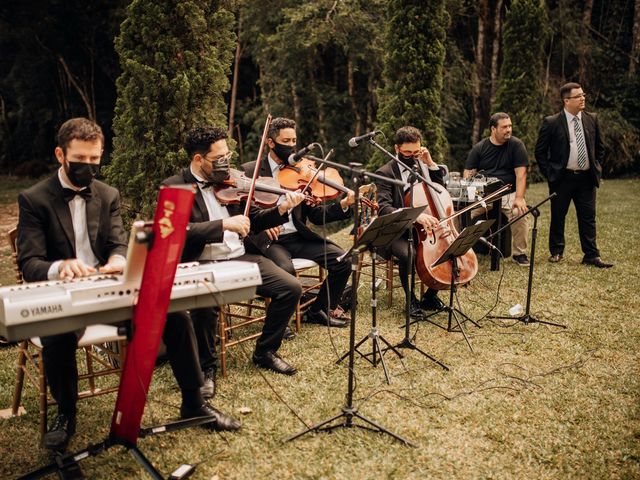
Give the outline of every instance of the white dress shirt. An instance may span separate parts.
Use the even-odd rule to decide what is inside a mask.
[[[573,118],[576,117],[582,126],[583,137],[585,140],[585,148],[586,146],[586,137],[584,137],[584,127],[581,118],[581,112],[574,116],[565,109],[564,112],[568,125],[570,149],[569,157],[566,168],[570,170],[584,170],[578,166],[578,148],[577,146]],[[585,170],[589,170],[589,160],[587,155]]]
[[[206,245],[199,259],[202,261],[225,260],[239,257],[245,253],[244,245],[238,233],[230,231],[224,231],[223,237],[223,241],[219,243],[210,243]],[[197,183],[202,194],[209,216],[209,220],[229,219],[230,215],[227,208],[219,203],[215,196],[212,188],[203,188],[201,183]],[[191,169],[192,175],[200,182],[206,181]]]
[[[86,200],[77,194],[69,203],[69,207],[72,220],[76,258],[82,261],[87,265],[94,268],[98,266],[99,262],[91,247],[88,230],[86,214]],[[59,278],[59,267],[63,260],[59,260],[52,263],[48,271],[48,280],[55,280]],[[79,191],[85,189],[80,189],[66,182],[62,175],[62,166],[58,171],[58,177],[62,187]]]

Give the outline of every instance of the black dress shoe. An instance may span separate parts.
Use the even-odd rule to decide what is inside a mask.
[[[216,409],[207,403],[203,403],[200,407],[193,409],[187,408],[183,405],[181,408],[181,418],[186,419],[202,417],[212,417],[212,421],[201,425],[204,428],[216,431],[234,431],[241,428],[241,423],[232,417],[227,415]]]
[[[58,414],[47,433],[43,437],[43,447],[59,451],[64,451],[76,429],[76,420],[75,416],[62,414]]]
[[[298,335],[289,327],[291,326],[287,326],[284,333],[283,338],[285,340],[292,340]]]
[[[425,317],[424,313],[417,299],[414,299],[411,301],[409,313],[411,318],[418,320],[424,319]]]
[[[255,365],[259,367],[274,371],[274,372],[287,375],[293,375],[297,372],[296,368],[289,364],[278,355],[277,353],[269,351],[261,355],[254,353],[252,358]]]
[[[324,311],[320,310],[316,312],[308,309],[303,318],[303,322],[308,323],[314,323],[323,325],[331,327],[344,328],[349,325],[349,321],[345,319],[338,318],[330,316]]]
[[[596,266],[594,267],[601,268],[609,268],[613,267],[613,264],[603,262],[600,257],[596,257],[592,258],[583,258],[582,263],[582,264]]]
[[[424,310],[440,310],[444,309],[445,305],[437,295],[427,295],[425,294],[422,298],[419,305]]]
[[[201,394],[204,399],[209,399],[214,397],[216,392],[216,369],[209,369],[203,373],[204,379],[204,383],[200,390]]]

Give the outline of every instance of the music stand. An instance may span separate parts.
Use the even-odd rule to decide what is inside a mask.
[[[372,266],[371,306],[372,310],[372,324],[370,332],[352,347],[354,351],[371,363],[374,367],[377,366],[379,356],[387,382],[391,383],[390,378],[379,343],[381,340],[386,346],[385,351],[391,350],[402,359],[402,354],[394,347],[377,331],[377,314],[375,265],[377,258],[376,252],[378,248],[385,247],[394,241],[415,222],[417,218],[424,210],[426,206],[411,208],[403,208],[389,214],[377,217],[366,227],[349,251],[342,256],[343,257],[355,251],[359,254],[366,250],[371,250]],[[371,353],[364,354],[357,349],[368,339],[372,339],[372,349]],[[350,353],[351,348],[336,362],[341,363]]]
[[[490,219],[465,228],[448,248],[431,266],[431,269],[447,262],[451,262],[451,277],[449,299],[449,305],[444,307],[437,313],[444,312],[448,312],[448,331],[455,331],[452,327],[452,319],[455,319],[458,329],[463,335],[465,340],[472,352],[474,351],[463,327],[462,323],[468,320],[475,324],[471,319],[460,310],[453,306],[454,294],[456,287],[455,282],[458,276],[459,271],[457,262],[457,258],[462,256],[468,252],[473,246],[485,233],[496,220]],[[465,318],[461,323],[459,316]]]
[[[347,254],[351,253],[352,271],[352,292],[354,292],[354,298],[351,303],[351,318],[349,335],[348,370],[348,388],[346,398],[346,403],[341,409],[340,413],[307,428],[296,434],[285,439],[285,441],[292,441],[310,432],[325,431],[330,431],[340,427],[350,428],[355,427],[387,434],[407,445],[415,447],[412,443],[400,436],[388,430],[381,425],[361,414],[353,404],[354,383],[355,333],[356,314],[357,300],[355,296],[357,291],[357,269],[359,253],[358,249],[351,248]],[[362,173],[359,164],[351,163],[351,169],[355,174],[353,178],[355,191],[359,191],[358,186]],[[354,205],[354,213],[355,225],[359,225],[359,216],[358,201]],[[367,424],[368,425],[359,425],[354,423],[354,416]],[[406,215],[411,215],[410,211],[415,209],[405,209]],[[330,424],[339,419],[345,420],[341,423]],[[419,207],[417,217],[424,207]],[[354,246],[358,243],[354,239]],[[386,181],[384,177],[379,177]]]

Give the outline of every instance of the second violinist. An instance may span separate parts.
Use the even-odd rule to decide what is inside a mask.
[[[307,219],[317,225],[328,222],[346,219],[351,216],[350,207],[355,201],[355,193],[351,191],[339,201],[329,204],[311,205],[306,201],[289,211],[289,220],[281,226],[269,229],[255,235],[251,235],[252,244],[257,246],[259,252],[290,273],[295,274],[292,258],[303,258],[311,260],[324,267],[326,254],[327,276],[314,302],[309,308],[302,321],[337,327],[346,327],[350,321],[338,306],[351,271],[350,262],[336,260],[344,253],[343,249],[329,240],[325,240],[310,229],[306,224]],[[296,125],[293,120],[280,117],[272,120],[267,139],[269,153],[262,159],[259,173],[261,177],[278,177],[278,173],[287,160],[296,150]],[[241,166],[247,176],[253,176],[256,162],[248,162]]]

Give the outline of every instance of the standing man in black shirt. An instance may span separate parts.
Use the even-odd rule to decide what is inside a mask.
[[[490,119],[490,136],[481,140],[471,150],[468,156],[463,174],[465,178],[469,178],[482,171],[486,176],[495,177],[507,184],[512,184],[511,193],[502,197],[501,210],[509,220],[526,212],[527,208],[525,198],[528,157],[525,145],[522,141],[512,135],[512,123],[508,114],[499,112],[492,115]],[[524,217],[511,225],[513,259],[518,265],[529,266],[529,260],[526,254],[529,228],[528,217]],[[472,212],[472,217],[482,214],[482,208]]]

